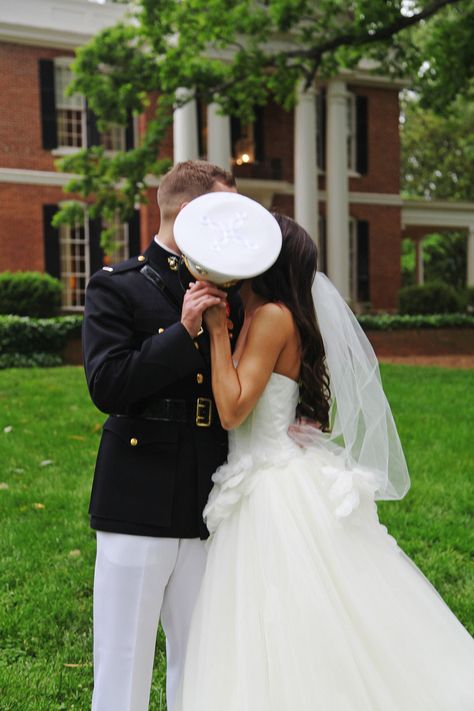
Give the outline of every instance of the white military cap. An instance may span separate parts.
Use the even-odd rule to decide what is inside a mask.
[[[174,229],[175,240],[184,257],[189,270],[198,279],[204,279],[220,285],[225,285],[263,273],[275,262],[281,250],[282,238],[280,227],[269,211],[252,199],[233,192],[213,192],[195,198],[182,209],[175,220]]]

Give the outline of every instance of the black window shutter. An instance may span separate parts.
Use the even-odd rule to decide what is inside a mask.
[[[127,151],[134,149],[134,124],[133,115],[130,110],[127,115],[127,122],[125,130],[125,146]]]
[[[265,160],[264,125],[264,107],[256,107],[255,112],[254,129],[255,159],[257,162],[261,162]]]
[[[366,302],[370,301],[370,284],[369,261],[369,223],[365,220],[359,220],[357,223],[357,300],[360,302]]]
[[[104,253],[100,245],[100,236],[102,227],[100,218],[95,218],[93,219],[89,219],[89,249],[90,271],[91,275],[100,269],[101,269],[104,263]]]
[[[319,239],[318,262],[317,267],[320,272],[327,274],[327,241],[326,218],[322,214],[319,218],[318,229],[319,227]]]
[[[320,152],[320,165],[318,166],[322,171],[326,171],[326,137],[327,127],[326,129],[327,119],[326,113],[327,109],[326,90],[321,90],[320,99],[318,103],[319,113],[317,117],[318,126],[320,134],[319,140]]]
[[[39,62],[40,101],[41,113],[42,141],[42,148],[50,150],[57,147],[57,126],[55,96],[55,86],[54,61],[42,59]]]
[[[129,256],[132,257],[140,254],[141,251],[140,246],[140,210],[135,210],[132,217],[128,223],[129,227]]]
[[[43,205],[43,224],[44,246],[44,256],[45,272],[58,279],[60,278],[60,257],[59,230],[52,226],[51,222],[58,208],[57,205]]]
[[[365,96],[356,96],[356,171],[362,175],[367,174],[368,170],[368,98]]]
[[[101,144],[101,140],[100,133],[97,126],[97,120],[95,115],[93,111],[92,111],[87,104],[86,113],[87,141],[87,146],[97,146]]]

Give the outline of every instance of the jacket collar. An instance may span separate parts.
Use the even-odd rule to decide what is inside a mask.
[[[184,296],[184,289],[180,282],[178,268],[179,258],[156,243],[157,242],[153,239],[144,254],[152,267],[161,275],[167,286],[174,296],[178,304],[182,304]]]

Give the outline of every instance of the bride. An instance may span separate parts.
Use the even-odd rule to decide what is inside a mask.
[[[405,461],[392,416],[380,383],[375,355],[349,310],[330,282],[316,271],[317,249],[305,231],[289,218],[277,216],[284,237],[278,262],[261,276],[245,282],[241,292],[247,316],[232,359],[224,308],[212,307],[204,315],[211,339],[213,391],[223,426],[229,430],[229,460],[213,474],[214,486],[204,513],[211,534],[207,566],[192,625],[182,685],[174,711],[474,711],[474,641],[433,588],[378,521],[375,498],[400,498],[410,486]],[[305,418],[294,426],[295,415]]]

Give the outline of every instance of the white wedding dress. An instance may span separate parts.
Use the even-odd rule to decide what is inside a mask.
[[[207,566],[192,625],[182,685],[173,711],[474,711],[474,641],[417,567],[408,559],[378,520],[371,479],[361,471],[347,472],[339,458],[317,446],[302,450],[286,433],[294,418],[298,395],[297,383],[274,372],[255,409],[241,426],[230,432],[229,460],[212,477],[215,483],[205,513],[212,535],[209,546]]]

